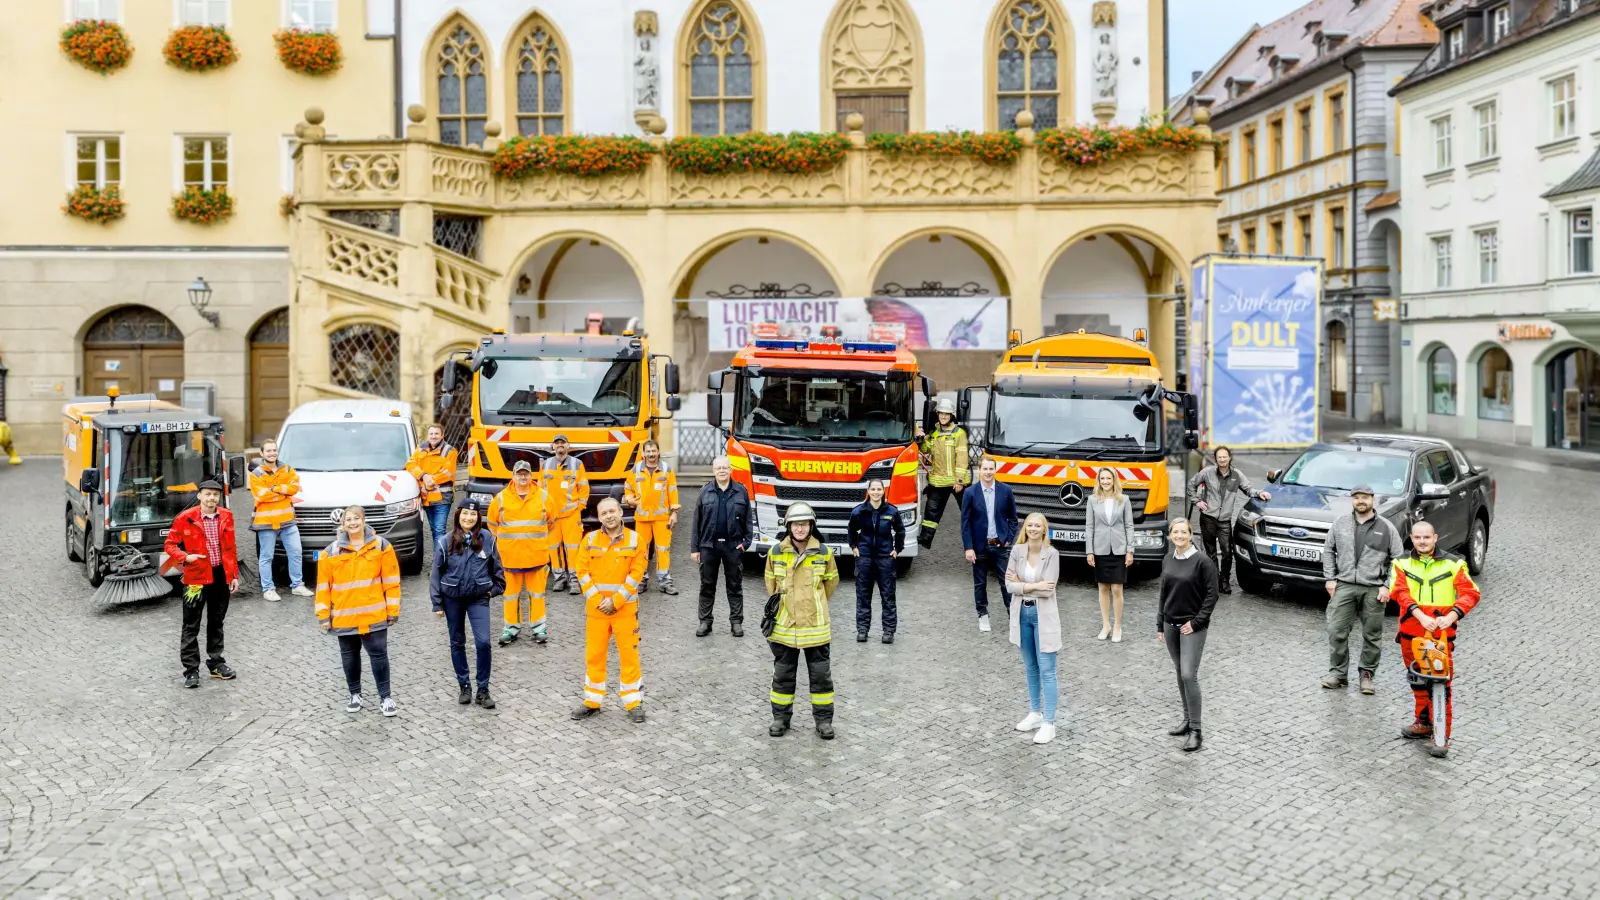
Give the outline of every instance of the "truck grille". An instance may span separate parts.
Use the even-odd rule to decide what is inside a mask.
[[[859,484],[875,478],[886,479],[893,475],[895,462],[895,458],[891,457],[876,462],[869,466],[865,467],[861,477],[854,483]],[[751,467],[752,475],[756,477],[765,477],[780,480],[787,477],[780,474],[778,466],[774,463],[751,460]]]
[[[303,549],[307,554],[324,549],[335,540],[339,527],[332,517],[337,512],[342,513],[343,508],[299,507],[295,509],[295,518],[300,532]],[[383,504],[363,506],[367,524],[380,536],[386,535],[400,517],[385,513]],[[407,540],[411,547],[403,548],[395,544],[397,554],[406,555],[408,550],[414,549],[414,542]]]
[[[866,499],[864,489],[857,484],[838,488],[807,485],[797,486],[780,483],[775,486],[777,498],[785,504],[798,501],[848,503],[853,507]]]
[[[1330,526],[1326,524],[1291,523],[1269,519],[1266,519],[1257,524],[1258,535],[1268,540],[1291,541],[1321,545],[1326,539]]]
[[[1019,514],[1023,516],[1036,512],[1042,513],[1055,525],[1082,525],[1086,520],[1086,503],[1070,508],[1062,502],[1060,485],[1011,484]],[[1132,504],[1134,523],[1138,524],[1144,522],[1149,493],[1148,489],[1128,489],[1123,492]]]

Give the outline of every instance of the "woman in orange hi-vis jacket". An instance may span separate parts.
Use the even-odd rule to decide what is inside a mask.
[[[668,595],[678,595],[670,573],[670,548],[680,506],[675,473],[662,462],[659,445],[653,438],[641,445],[641,459],[628,474],[623,504],[634,508],[636,529],[642,541],[647,545],[653,544],[657,555],[657,570],[662,592]],[[648,567],[640,592],[648,590],[649,576]]]
[[[426,517],[433,535],[431,544],[436,545],[447,533],[449,513],[453,499],[453,485],[459,454],[454,447],[445,442],[443,428],[438,424],[431,424],[426,431],[426,441],[409,458],[405,468],[419,483]]]
[[[367,649],[384,716],[395,716],[396,706],[390,690],[390,671],[387,650],[387,629],[396,623],[400,614],[400,575],[396,554],[391,544],[366,525],[362,506],[349,506],[343,513],[340,536],[318,555],[315,610],[323,629],[337,635],[350,698],[345,710],[353,714],[362,710],[360,649]]]
[[[549,545],[553,571],[549,586],[551,593],[566,590],[573,594],[579,593],[573,562],[583,532],[582,517],[590,496],[590,487],[586,469],[581,460],[569,455],[570,444],[566,435],[557,434],[552,442],[553,456],[543,459],[541,466],[541,480],[545,491],[547,520],[549,524]]]
[[[503,602],[504,629],[498,643],[503,647],[517,641],[524,622],[521,609],[523,593],[529,595],[527,624],[536,643],[545,644],[547,639],[545,594],[549,572],[548,526],[543,488],[534,481],[531,462],[520,460],[513,466],[512,483],[494,498],[487,513],[487,526],[495,536],[506,580]]]
[[[621,504],[610,496],[599,503],[596,510],[602,526],[581,540],[575,562],[578,581],[586,600],[586,678],[583,704],[573,711],[572,718],[579,721],[599,713],[606,693],[607,658],[610,641],[615,636],[620,664],[619,695],[631,721],[639,724],[646,720],[642,704],[642,673],[639,652],[638,587],[646,569],[646,548],[636,532],[623,527]]]

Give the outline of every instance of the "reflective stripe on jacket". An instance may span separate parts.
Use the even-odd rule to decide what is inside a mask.
[[[768,638],[769,642],[800,648],[831,643],[829,600],[840,579],[832,551],[812,536],[803,551],[796,549],[787,536],[768,553],[765,581],[768,594],[778,593],[782,595],[773,632]]]
[[[458,451],[447,443],[443,443],[436,449],[423,445],[415,451],[406,464],[406,470],[417,479],[426,505],[433,505],[444,501],[444,489],[452,484],[458,461]],[[437,487],[430,490],[422,482],[424,475],[431,475]]]
[[[486,515],[487,526],[497,539],[501,560],[505,568],[515,570],[530,570],[549,564],[548,539],[548,522],[546,516],[544,491],[538,482],[530,483],[527,497],[520,496],[514,484],[507,487],[492,500]]]
[[[587,473],[583,463],[570,454],[564,463],[558,463],[552,455],[541,462],[541,480],[545,491],[546,515],[551,521],[581,514],[589,499],[590,487]]]
[[[646,547],[639,540],[636,531],[624,528],[622,534],[613,540],[601,528],[589,533],[579,544],[575,565],[579,585],[584,594],[587,613],[592,616],[608,615],[599,610],[600,603],[607,597],[612,598],[615,610],[620,611],[625,604],[636,601],[639,587],[645,573],[647,562]]]
[[[347,533],[343,533],[318,556],[315,607],[318,620],[337,634],[364,634],[383,629],[400,614],[400,577],[397,557],[392,545],[369,526],[365,528],[362,545],[352,550]]]
[[[451,538],[448,534],[437,541],[430,581],[431,595],[434,611],[441,611],[445,600],[485,601],[504,594],[506,582],[494,534],[487,528],[477,530],[481,549],[473,551],[470,534],[459,549],[452,553],[449,548]]]
[[[966,485],[971,483],[970,461],[967,435],[964,429],[954,425],[949,432],[937,427],[934,431],[925,435],[920,444],[919,451],[930,458],[927,480],[929,484],[938,487],[947,487],[957,484]]]
[[[663,463],[653,470],[647,469],[641,460],[629,472],[625,488],[625,502],[635,505],[635,521],[653,522],[666,520],[680,507],[675,473]]]
[[[300,482],[297,474],[290,466],[276,466],[263,462],[249,474],[249,488],[254,499],[254,509],[251,527],[253,531],[277,530],[294,523],[294,513],[291,498],[300,492]]]
[[[1428,616],[1440,617],[1452,611],[1457,614],[1458,620],[1474,609],[1481,597],[1478,587],[1471,578],[1465,560],[1452,555],[1440,553],[1428,558],[1420,557],[1413,551],[1410,555],[1394,560],[1389,597],[1399,605],[1399,636],[1416,637],[1426,634],[1413,615],[1413,610],[1420,607]],[[1446,630],[1447,637],[1453,637],[1457,630],[1453,627]]]

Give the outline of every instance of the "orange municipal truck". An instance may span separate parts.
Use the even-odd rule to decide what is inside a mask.
[[[732,407],[726,446],[735,478],[749,491],[754,507],[748,552],[764,553],[781,538],[780,519],[790,503],[805,501],[815,509],[821,539],[848,558],[847,527],[851,510],[865,499],[866,481],[882,478],[887,486],[886,501],[898,506],[908,534],[897,568],[904,574],[917,552],[919,484],[915,433],[919,418],[916,397],[919,387],[926,398],[934,394],[932,381],[918,374],[916,356],[894,343],[761,338],[737,353],[730,368],[710,373],[707,419],[721,430],[724,386],[731,377]],[[932,419],[930,402],[919,412],[924,421]]]
[[[1061,551],[1081,557],[1084,553],[1087,503],[1102,467],[1116,471],[1133,506],[1135,561],[1157,562],[1165,555],[1170,487],[1164,402],[1174,403],[1183,411],[1186,446],[1197,446],[1198,415],[1193,395],[1165,388],[1152,351],[1141,341],[1084,332],[1054,335],[1022,343],[1019,332],[1012,332],[1010,345],[987,387],[969,387],[961,392],[957,414],[963,422],[970,417],[973,391],[987,391],[988,399],[982,450],[999,464],[997,479],[1012,486],[1019,515],[1041,512],[1051,521],[1050,538]]]
[[[465,361],[471,372],[471,430],[464,452],[469,472],[468,493],[485,505],[510,481],[512,465],[521,460],[528,460],[538,472],[556,434],[567,436],[571,454],[584,464],[591,484],[590,503],[583,516],[587,528],[597,524],[593,509],[606,496],[621,498],[627,471],[638,459],[643,442],[658,436],[659,423],[678,409],[679,368],[667,356],[651,356],[645,336],[628,331],[620,335],[584,334],[495,334],[484,337]],[[449,366],[441,386],[441,406],[451,405],[457,387],[456,366]]]

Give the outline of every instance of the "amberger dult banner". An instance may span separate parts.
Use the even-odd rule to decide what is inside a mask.
[[[1318,439],[1320,301],[1322,292],[1322,262],[1314,259],[1259,259],[1212,256],[1208,260],[1206,340],[1210,348],[1203,394],[1209,444],[1243,448],[1293,448],[1307,446]]]
[[[1008,297],[931,297],[927,298],[840,298],[707,300],[711,351],[737,351],[756,338],[756,326],[774,322],[782,339],[820,340],[825,326],[837,326],[843,339],[866,341],[895,341],[912,350],[1005,350],[1008,319]]]

